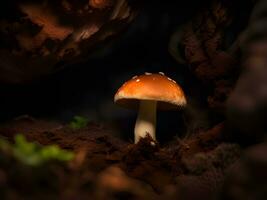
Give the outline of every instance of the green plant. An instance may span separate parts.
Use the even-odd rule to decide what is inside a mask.
[[[60,148],[56,145],[42,146],[38,144],[32,142],[28,142],[23,135],[19,134],[14,137],[15,142],[16,143],[12,144],[8,142],[3,139],[0,139],[0,149],[4,150],[5,151],[9,150],[17,160],[27,165],[33,166],[37,166],[45,163],[51,161],[67,161],[71,160],[74,156],[74,153],[69,151],[64,150]]]
[[[69,124],[72,129],[78,129],[86,127],[89,121],[87,118],[80,116],[75,116],[71,122],[69,123],[71,124]]]

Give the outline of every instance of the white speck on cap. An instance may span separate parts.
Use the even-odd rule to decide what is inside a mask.
[[[141,79],[137,79],[136,82],[139,82],[140,80]]]
[[[164,75],[166,75],[162,72],[159,72],[159,74]]]
[[[132,77],[132,79],[134,79],[138,77],[139,76],[136,76]]]
[[[145,75],[152,75],[152,73],[146,72],[145,71]]]

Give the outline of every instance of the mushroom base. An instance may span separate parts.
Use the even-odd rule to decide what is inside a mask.
[[[156,101],[146,100],[145,100],[140,101],[140,102],[138,115],[135,126],[135,132],[134,130],[135,136],[135,143],[137,143],[140,139],[141,138],[147,136],[145,135],[150,135],[153,140],[156,140],[155,131],[156,133],[156,111],[157,103]]]

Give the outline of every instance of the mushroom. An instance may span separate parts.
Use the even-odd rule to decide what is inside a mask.
[[[145,137],[147,134],[150,135],[153,140],[156,140],[156,113],[157,109],[164,110],[170,110],[180,108],[186,106],[186,99],[184,93],[182,89],[175,81],[164,75],[161,71],[159,74],[146,73],[143,75],[135,76],[130,80],[126,82],[121,86],[113,98],[115,103],[124,107],[137,110],[139,108],[138,116],[136,122],[134,131],[135,137],[135,144],[139,141],[141,137]]]

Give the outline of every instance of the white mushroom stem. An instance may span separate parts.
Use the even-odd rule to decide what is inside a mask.
[[[139,111],[135,126],[134,135],[135,133],[135,143],[137,143],[140,139],[141,137],[145,137],[147,134],[151,136],[153,140],[156,140],[155,131],[156,133],[156,119],[157,101],[143,100],[141,100],[139,106]]]

